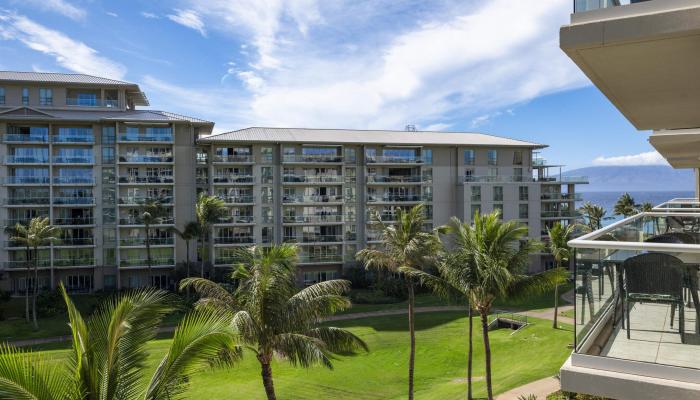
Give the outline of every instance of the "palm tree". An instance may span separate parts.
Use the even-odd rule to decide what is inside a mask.
[[[567,275],[559,269],[553,269],[540,274],[528,275],[523,274],[528,265],[530,254],[540,249],[541,244],[527,239],[528,227],[513,221],[501,221],[499,210],[486,215],[474,214],[473,241],[474,270],[470,274],[472,281],[469,293],[471,302],[480,315],[484,342],[487,394],[489,400],[493,399],[491,368],[491,351],[489,339],[488,318],[493,302],[499,298],[521,297],[543,292],[554,286],[560,275]]]
[[[145,228],[145,243],[147,259],[149,286],[154,284],[152,272],[152,263],[153,263],[151,255],[150,243],[151,235],[150,236],[151,225],[155,225],[163,223],[163,220],[166,213],[163,204],[157,199],[149,199],[151,198],[145,200],[143,204],[140,207],[140,216]]]
[[[641,203],[643,204],[638,205],[638,212],[652,212],[654,207],[652,203],[648,202]]]
[[[567,243],[570,238],[576,229],[576,225],[572,224],[565,227],[559,222],[558,222],[550,228],[548,228],[548,233],[549,241],[548,246],[551,253],[555,260],[557,268],[562,269],[564,265],[568,265],[571,255],[571,250]],[[562,277],[556,277],[559,279],[555,281],[553,328],[558,328],[558,311],[559,295],[558,291],[559,285],[565,283],[565,279]]]
[[[0,346],[0,399],[45,399],[49,400],[78,399],[142,399],[146,400],[169,399],[184,393],[191,375],[214,364],[230,365],[240,354],[230,322],[230,316],[213,310],[197,310],[185,316],[175,331],[171,346],[154,371],[147,367],[147,342],[155,337],[163,317],[174,310],[172,296],[161,290],[145,289],[125,294],[105,301],[89,319],[85,320],[72,302],[61,283],[60,289],[67,307],[72,335],[72,348],[65,363],[57,364],[53,360],[4,344]]]
[[[637,206],[635,201],[629,193],[625,192],[619,198],[614,206],[614,213],[617,215],[621,215],[626,218],[627,217],[634,215],[638,213]]]
[[[33,249],[32,261],[34,273],[33,281],[32,306],[32,318],[34,329],[38,329],[37,311],[36,302],[38,291],[38,269],[39,265],[38,256],[38,247],[45,246],[58,241],[57,237],[60,231],[59,229],[51,225],[48,217],[34,217],[27,226],[18,223],[15,225],[14,234],[9,240],[20,243],[26,248],[28,254],[30,254],[29,249]],[[29,288],[29,266],[27,269],[27,286],[26,291],[28,294]],[[28,315],[28,301],[27,294],[25,294],[25,306]]]
[[[175,232],[181,239],[185,241],[186,249],[186,277],[189,278],[190,276],[190,241],[199,237],[200,233],[200,227],[198,223],[194,221],[192,221],[185,224],[184,229],[181,231],[176,228],[172,228]],[[189,288],[187,292],[189,298]]]
[[[296,286],[297,247],[290,244],[283,244],[278,246],[242,248],[236,252],[236,257],[241,260],[232,273],[232,278],[237,280],[237,289],[232,294],[219,284],[203,278],[190,278],[181,282],[181,288],[192,286],[201,296],[198,307],[211,308],[232,314],[231,324],[236,328],[242,342],[254,353],[261,366],[262,381],[268,400],[276,399],[272,374],[271,361],[276,354],[296,366],[308,367],[314,364],[321,364],[332,369],[331,357],[333,353],[350,352],[360,348],[367,350],[366,344],[352,333],[339,328],[317,326],[323,318],[350,307],[351,303],[343,294],[349,290],[351,284],[343,279],[320,282],[300,290]]]
[[[597,230],[602,228],[602,222],[606,214],[606,210],[602,207],[598,205],[594,204],[590,202],[585,202],[582,207],[581,210],[583,213],[587,225],[591,231]]]
[[[409,400],[413,399],[414,385],[415,343],[415,320],[414,316],[416,275],[425,270],[428,265],[435,263],[434,258],[440,248],[439,240],[436,232],[424,232],[425,216],[425,208],[424,204],[419,204],[408,210],[399,209],[396,214],[396,223],[392,225],[385,224],[377,213],[373,214],[373,221],[381,225],[382,249],[365,248],[356,254],[356,259],[368,268],[374,268],[384,270],[402,275],[408,290],[408,316],[410,343],[408,374],[408,396]]]
[[[204,267],[203,262],[209,259],[209,256],[212,251],[212,234],[211,229],[213,224],[218,222],[220,218],[224,217],[227,211],[223,200],[215,196],[209,195],[205,193],[200,193],[195,206],[195,215],[200,228],[201,251],[202,263],[200,269],[200,277],[204,278]],[[209,245],[206,251],[207,257],[203,256],[205,252],[204,241],[208,239]]]

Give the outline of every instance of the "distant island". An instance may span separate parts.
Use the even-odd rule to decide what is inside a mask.
[[[588,176],[590,184],[582,186],[577,190],[584,192],[665,191],[694,191],[694,172],[690,169],[674,169],[669,166],[595,166],[566,171],[561,174],[568,176]]]

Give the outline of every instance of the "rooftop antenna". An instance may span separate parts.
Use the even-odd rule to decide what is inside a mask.
[[[405,131],[411,132],[415,132],[416,130],[416,126],[413,124],[407,124],[405,127]]]

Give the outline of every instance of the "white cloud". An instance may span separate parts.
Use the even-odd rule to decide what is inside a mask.
[[[23,3],[32,5],[46,11],[55,12],[75,20],[83,20],[87,14],[85,10],[74,5],[64,0],[23,0]]]
[[[421,130],[430,131],[444,131],[450,128],[452,124],[442,123],[437,123],[422,127],[421,126]]]
[[[149,19],[160,19],[160,17],[154,13],[142,11],[141,13],[140,13],[142,17]]]
[[[668,165],[668,163],[657,151],[651,151],[632,155],[614,156],[607,157],[601,156],[598,157],[593,160],[593,165],[600,166],[615,166],[660,165]]]
[[[188,10],[174,9],[175,14],[171,14],[167,15],[168,19],[179,24],[197,31],[203,36],[206,37],[207,35],[203,22],[197,12],[192,10]]]
[[[100,55],[98,51],[79,41],[73,39],[58,31],[50,29],[24,16],[9,12],[0,10],[0,39],[19,41],[31,49],[45,54],[54,58],[57,64],[71,71],[122,80],[126,72],[125,66]]]
[[[113,12],[106,12],[106,13],[108,16],[115,17],[115,18],[119,16],[117,13]]]

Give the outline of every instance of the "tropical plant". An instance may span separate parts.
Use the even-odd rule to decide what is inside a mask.
[[[561,269],[568,265],[571,255],[571,249],[568,245],[568,240],[572,237],[577,225],[571,224],[564,227],[559,221],[550,228],[548,228],[548,248],[555,260],[557,268]],[[558,325],[559,285],[564,284],[567,279],[563,276],[555,275],[554,297],[554,305],[553,328],[557,329]]]
[[[402,275],[408,291],[408,318],[410,342],[408,374],[408,400],[414,399],[415,335],[415,320],[414,316],[416,280],[414,276],[421,272],[425,272],[430,265],[436,264],[436,256],[440,248],[440,243],[436,232],[425,232],[424,227],[426,221],[424,204],[419,204],[407,210],[401,209],[397,210],[395,224],[385,224],[377,213],[372,214],[373,223],[380,224],[382,248],[366,248],[356,253],[356,259],[369,269],[373,268],[383,270]]]
[[[172,295],[159,290],[145,289],[120,295],[104,302],[88,320],[84,319],[68,296],[61,283],[60,288],[67,307],[71,331],[72,346],[67,362],[59,364],[49,358],[16,348],[6,344],[0,345],[0,399],[44,399],[49,400],[80,399],[138,399],[151,400],[177,398],[186,390],[190,375],[213,365],[230,365],[240,354],[230,322],[230,316],[215,310],[197,310],[186,315],[176,329],[169,349],[153,372],[147,366],[147,342],[154,338],[162,318],[174,309]]]
[[[547,291],[554,286],[560,275],[567,275],[560,269],[554,269],[535,275],[525,275],[530,254],[542,248],[541,244],[527,239],[528,227],[511,220],[505,222],[501,220],[499,210],[485,215],[475,214],[473,224],[473,237],[471,241],[474,268],[470,274],[471,284],[469,292],[471,304],[480,315],[483,335],[485,358],[485,375],[488,399],[493,400],[491,368],[491,351],[489,339],[488,318],[493,302],[499,298],[512,298],[523,297]]]
[[[645,202],[637,206],[638,212],[652,212],[654,207],[653,204],[649,202]]]
[[[174,232],[185,242],[186,250],[186,277],[189,278],[190,276],[190,241],[196,239],[200,236],[200,227],[198,223],[194,221],[186,223],[182,231],[178,230],[177,228],[173,228]],[[188,298],[189,296],[189,288],[187,291]]]
[[[200,228],[199,231],[199,237],[201,245],[200,250],[200,254],[202,258],[202,263],[200,266],[200,277],[204,278],[204,261],[209,259],[212,249],[213,244],[212,239],[212,225],[217,222],[226,215],[226,211],[225,202],[221,199],[215,196],[209,195],[205,193],[200,193],[195,206],[195,215]],[[208,246],[205,250],[205,240],[208,240]]]
[[[633,197],[629,193],[625,192],[619,198],[614,206],[614,213],[617,215],[621,215],[626,218],[627,217],[634,215],[638,213],[637,205]]]
[[[606,210],[602,207],[598,205],[594,204],[590,202],[585,202],[581,208],[586,224],[591,231],[597,230],[602,228],[602,222],[606,214]]]
[[[27,256],[27,268],[25,298],[25,310],[28,318],[28,302],[29,282],[32,281],[32,321],[34,329],[38,329],[37,310],[36,302],[38,291],[38,254],[39,256],[38,247],[45,246],[57,241],[60,230],[51,225],[48,217],[35,217],[29,221],[27,226],[17,223],[14,228],[14,232],[10,240],[19,243],[25,247]],[[31,280],[29,271],[30,259],[33,266],[33,281]],[[32,252],[33,249],[33,256],[29,257]]]
[[[150,240],[151,242],[151,226],[154,225],[162,224],[166,213],[165,208],[159,199],[152,199],[148,198],[144,202],[140,207],[139,213],[140,218],[144,225],[145,233],[145,243],[147,260],[146,260],[148,269],[149,283],[152,287],[154,283],[152,272],[152,267],[153,261],[151,255]]]
[[[317,283],[298,291],[296,285],[297,247],[290,244],[283,244],[278,246],[242,248],[237,251],[235,257],[240,260],[231,275],[238,285],[233,294],[223,286],[203,278],[191,278],[181,281],[181,288],[192,286],[201,297],[196,308],[213,308],[232,315],[231,323],[236,329],[243,344],[254,353],[260,365],[263,384],[268,400],[276,399],[271,364],[275,354],[295,366],[308,367],[317,363],[332,369],[331,357],[333,353],[344,353],[368,348],[362,340],[350,332],[343,329],[318,325],[323,318],[351,307],[351,302],[343,294],[349,290],[351,284],[344,280],[331,280]]]

